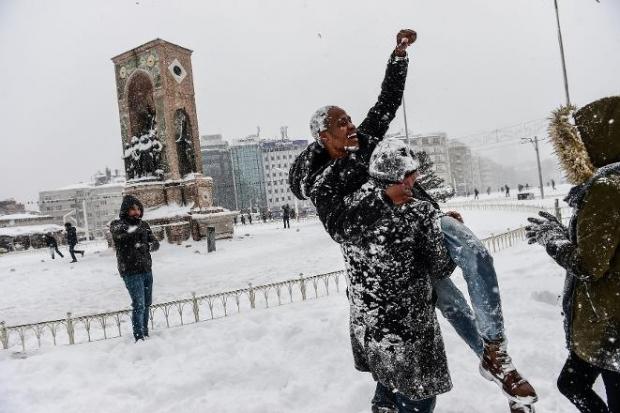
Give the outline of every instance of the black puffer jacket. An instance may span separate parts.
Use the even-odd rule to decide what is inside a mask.
[[[74,246],[78,243],[77,232],[75,227],[73,226],[67,226],[66,229],[67,238],[67,242],[69,246]]]
[[[347,266],[349,297],[351,316],[351,338],[356,368],[362,371],[370,371],[383,384],[414,399],[426,398],[449,390],[451,386],[443,345],[432,302],[431,277],[447,277],[454,268],[441,241],[437,220],[439,208],[419,185],[414,189],[417,199],[428,200],[396,209],[384,197],[382,188],[369,182],[368,168],[371,155],[376,146],[383,138],[401,102],[407,67],[406,62],[390,59],[378,101],[358,128],[359,150],[345,158],[333,160],[319,144],[313,143],[298,156],[289,173],[289,182],[292,192],[300,199],[310,198],[316,207],[320,219],[330,236],[341,245]]]
[[[153,234],[148,223],[142,220],[129,217],[127,212],[132,205],[137,205],[141,211],[141,218],[144,212],[141,202],[136,198],[130,195],[126,195],[123,199],[119,215],[119,219],[111,222],[110,229],[116,250],[118,269],[121,276],[126,276],[143,273],[151,272],[152,262],[150,251],[156,251],[159,247],[159,243]]]

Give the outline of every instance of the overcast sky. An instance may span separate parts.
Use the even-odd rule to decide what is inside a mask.
[[[359,123],[376,97],[388,55],[394,47],[394,37],[399,28],[408,27],[419,31],[418,42],[412,47],[406,94],[409,125],[415,132],[446,131],[452,138],[544,117],[564,100],[553,0],[409,0],[373,1],[347,0],[218,0],[174,1],[154,0],[56,1],[0,0],[0,78],[3,82],[0,91],[0,199],[11,197],[24,201],[36,199],[39,191],[88,180],[99,168],[122,168],[119,118],[111,57],[158,37],[194,50],[193,67],[200,134],[222,133],[227,140],[255,133],[258,124],[263,136],[278,136],[281,125],[288,125],[290,137],[308,138],[308,119],[315,108],[327,104],[339,104]],[[572,98],[578,106],[603,96],[620,93],[620,1],[613,0],[559,0]],[[401,129],[403,122],[399,114],[392,129]]]

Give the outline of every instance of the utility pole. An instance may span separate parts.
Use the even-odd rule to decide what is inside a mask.
[[[537,162],[539,182],[540,193],[541,195],[541,199],[544,199],[544,189],[542,177],[542,173],[540,159],[538,140],[537,136],[536,135],[533,139],[531,138],[522,138],[522,143],[526,143],[528,142],[533,144],[535,149]]]
[[[558,32],[558,38],[560,50],[561,58],[563,73],[564,85],[566,101],[566,104],[569,105],[571,104],[570,99],[568,83],[567,72],[565,58],[562,35],[561,30],[558,5],[558,0],[554,0],[554,2]]]

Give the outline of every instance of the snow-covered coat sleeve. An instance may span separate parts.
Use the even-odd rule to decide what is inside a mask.
[[[616,206],[620,204],[620,193],[610,179],[601,179],[592,185],[581,209],[577,220],[576,243],[568,240],[561,240],[547,246],[547,251],[556,261],[560,265],[568,270],[570,274],[582,279],[598,280],[608,273],[615,258],[620,244],[620,212]]]
[[[366,117],[358,127],[358,131],[371,137],[378,140],[382,139],[388,130],[390,123],[394,118],[398,109],[401,104],[406,80],[408,65],[408,58],[397,58],[393,53],[388,61],[384,79],[381,86],[381,91],[376,103],[369,111]]]
[[[350,168],[344,169],[339,168],[339,161],[328,166],[314,184],[310,196],[312,201],[316,207],[318,216],[331,237],[338,243],[347,242],[352,243],[359,239],[369,227],[374,225],[384,215],[386,208],[392,207],[390,201],[386,199],[383,190],[372,186],[366,186],[352,194],[347,190],[348,176],[355,176],[355,171]]]

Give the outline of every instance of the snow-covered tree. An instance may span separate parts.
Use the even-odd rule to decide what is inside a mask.
[[[444,202],[448,199],[454,196],[454,189],[435,173],[433,166],[434,164],[428,154],[424,151],[420,151],[415,153],[420,165],[418,170],[419,174],[418,180],[417,180],[424,189],[439,202]]]

